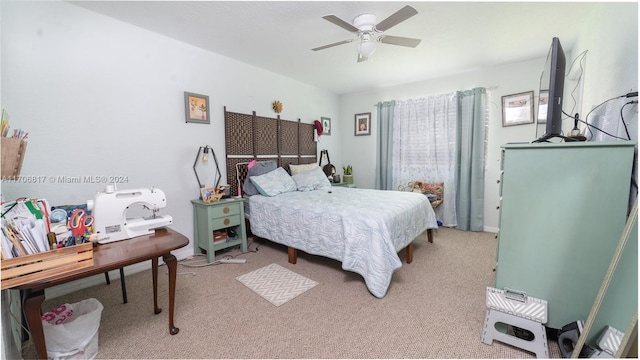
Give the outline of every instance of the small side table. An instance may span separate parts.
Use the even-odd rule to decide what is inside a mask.
[[[201,254],[206,250],[207,262],[211,263],[215,261],[215,252],[232,246],[241,245],[242,252],[247,252],[248,248],[244,211],[244,198],[233,197],[210,203],[204,203],[201,199],[192,200],[194,215],[194,254]],[[229,229],[232,228],[236,231],[236,238],[227,238],[227,241],[214,244],[213,233],[219,230]]]
[[[333,183],[330,185],[340,187],[356,188],[356,185],[352,183],[351,184],[342,182],[340,183]]]

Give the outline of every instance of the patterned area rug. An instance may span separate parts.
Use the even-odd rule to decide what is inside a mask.
[[[253,291],[276,306],[279,306],[294,298],[317,285],[318,283],[276,264],[272,264],[237,277],[236,279]]]

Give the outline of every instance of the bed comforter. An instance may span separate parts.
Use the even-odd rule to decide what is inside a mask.
[[[386,295],[393,273],[403,265],[397,253],[429,228],[438,228],[435,214],[426,196],[418,193],[335,187],[330,192],[323,190],[289,192],[271,197],[256,195],[249,198],[251,212],[250,221],[252,234],[311,254],[324,256],[340,261],[344,270],[352,271],[362,275],[369,290],[374,296],[381,298]]]

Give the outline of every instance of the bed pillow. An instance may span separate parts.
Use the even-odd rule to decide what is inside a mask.
[[[296,184],[298,191],[327,190],[331,189],[331,184],[328,179],[326,175],[323,171],[319,166],[315,166],[312,170],[306,171],[292,176],[292,177]]]
[[[297,191],[296,183],[286,171],[281,167],[262,175],[250,177],[250,180],[261,195],[270,196],[275,196],[282,193]]]
[[[294,165],[296,164],[289,164],[290,173],[292,176],[297,174],[311,170],[317,167],[319,168],[319,165],[318,165],[314,163],[309,163],[311,164]]]
[[[277,168],[277,164],[275,160],[269,160],[267,161],[259,161],[254,163],[248,170],[247,176],[243,185],[243,191],[245,195],[250,196],[259,194],[258,191],[250,180],[251,176],[257,176],[265,174],[274,170]]]

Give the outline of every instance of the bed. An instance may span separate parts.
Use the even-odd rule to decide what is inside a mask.
[[[294,189],[271,196],[258,194],[247,196],[247,214],[252,235],[288,246],[290,264],[296,262],[297,250],[334,259],[340,261],[344,270],[356,272],[362,276],[370,293],[380,299],[386,295],[393,273],[403,265],[397,253],[405,248],[407,264],[412,261],[412,241],[426,231],[437,228],[435,214],[427,197],[419,193],[338,187],[332,187],[327,180],[328,187],[304,191]],[[320,176],[325,175],[317,166]]]
[[[406,263],[412,263],[412,241],[427,231],[429,242],[433,242],[432,230],[437,228],[436,216],[427,197],[419,193],[352,188],[332,187],[316,161],[316,145],[313,139],[313,125],[279,119],[262,118],[255,115],[228,113],[225,107],[225,118],[227,141],[227,178],[233,192],[245,196],[245,212],[251,234],[288,247],[289,262],[295,264],[298,250],[340,261],[344,270],[356,272],[362,276],[370,293],[380,299],[386,295],[394,272],[403,265],[397,253],[406,248]],[[263,164],[271,161],[271,170],[258,174],[264,177],[271,176],[269,185],[262,184],[266,193],[247,194],[243,189],[248,176],[256,180],[258,175],[249,176],[248,163]],[[314,186],[300,186],[301,174],[314,180]],[[291,168],[303,166],[312,170],[293,173]],[[277,144],[269,149],[271,142]]]

